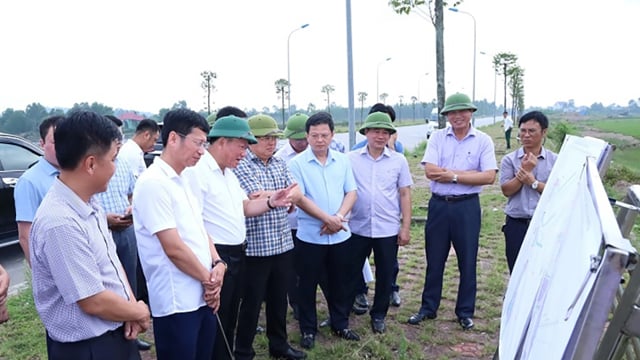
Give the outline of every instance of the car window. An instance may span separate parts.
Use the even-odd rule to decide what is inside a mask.
[[[41,157],[28,149],[16,144],[8,143],[0,143],[0,157],[1,169],[5,171],[26,170]]]

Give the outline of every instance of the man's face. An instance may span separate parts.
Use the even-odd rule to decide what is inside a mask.
[[[218,164],[222,167],[227,168],[236,168],[238,164],[246,155],[246,151],[249,146],[247,139],[233,138],[223,138],[217,141],[222,141],[222,150],[225,155],[223,164]]]
[[[468,129],[471,121],[472,114],[471,110],[466,109],[464,110],[456,110],[448,112],[446,116],[454,131],[459,130],[464,130]]]
[[[390,134],[389,130],[376,128],[369,128],[371,129],[366,129],[365,134],[366,139],[367,137],[367,145],[371,150],[378,151],[383,151],[387,144],[390,138]]]
[[[307,134],[307,140],[310,146],[314,152],[324,152],[328,151],[330,145],[334,134],[331,130],[328,124],[318,124],[320,125],[310,126],[309,131]]]
[[[278,139],[276,136],[263,136],[259,137],[256,137],[259,143],[250,145],[252,152],[259,158],[263,161],[267,161],[274,154],[276,147]]]
[[[150,152],[154,150],[154,146],[158,139],[160,135],[160,134],[157,130],[156,132],[150,131],[146,131],[143,138],[144,140],[142,144],[141,145],[141,149],[145,152]]]
[[[95,164],[92,169],[93,173],[94,184],[96,188],[96,193],[107,191],[108,184],[115,171],[116,166],[115,162],[120,145],[120,141],[113,141],[109,150],[101,155],[95,155]]]
[[[207,147],[207,137],[205,132],[198,128],[193,128],[189,134],[181,134],[175,133],[180,139],[177,147],[178,155],[181,160],[183,166],[187,167],[195,165],[203,154]]]
[[[519,128],[519,135],[522,145],[526,148],[538,149],[541,145],[547,130],[545,129],[543,130],[538,122],[532,119],[521,124]]]
[[[44,158],[50,163],[56,167],[59,167],[58,162],[56,156],[54,136],[55,128],[54,126],[51,126],[48,131],[46,135],[44,140],[40,139],[40,144],[43,149],[44,154]]]
[[[305,150],[308,146],[308,142],[306,138],[302,138],[304,139],[289,139],[289,143],[290,145],[296,153],[299,153]]]

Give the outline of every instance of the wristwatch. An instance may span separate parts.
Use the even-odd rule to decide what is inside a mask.
[[[452,183],[454,184],[457,184],[458,182],[458,175],[456,174],[455,173],[452,179]]]
[[[531,184],[531,188],[534,190],[537,190],[539,183],[539,182],[540,181],[536,180]]]
[[[218,259],[213,261],[212,268],[219,264],[223,264],[225,268],[225,272],[227,268],[228,267],[226,262],[225,261],[221,259]]]

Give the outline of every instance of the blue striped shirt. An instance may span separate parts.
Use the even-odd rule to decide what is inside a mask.
[[[288,218],[287,208],[277,207],[259,216],[246,218],[247,236],[247,256],[263,257],[277,255],[293,249],[293,243]],[[260,191],[272,191],[283,189],[292,184],[294,180],[286,165],[285,161],[278,157],[273,156],[265,163],[248,149],[246,156],[239,163],[234,172],[247,195]]]
[[[114,174],[110,180],[106,191],[95,195],[100,201],[106,213],[117,214],[124,214],[126,209],[130,206],[129,197],[133,192],[136,180],[126,161],[116,157],[116,169]]]

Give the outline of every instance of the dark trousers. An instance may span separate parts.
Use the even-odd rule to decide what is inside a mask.
[[[126,274],[130,285],[137,299],[137,280],[138,254],[134,226],[132,225],[120,231],[112,230],[112,237],[116,246],[117,254]]]
[[[131,360],[139,360],[140,356],[138,351],[136,342],[133,340],[127,340],[124,336],[123,326],[115,330],[109,331],[100,336],[93,338],[76,342],[66,343],[53,340],[47,334],[46,338],[48,355],[48,360],[110,360],[114,359]]]
[[[425,250],[427,265],[420,312],[424,314],[436,315],[440,304],[442,292],[444,269],[452,244],[456,253],[460,278],[455,312],[458,317],[473,317],[476,297],[476,267],[481,219],[479,197],[476,195],[464,200],[450,201],[432,196],[429,202],[427,221],[425,227]]]
[[[356,294],[368,294],[368,288],[363,275],[362,270],[358,276],[358,280],[356,283]],[[391,283],[391,287],[392,291],[399,291],[399,286],[397,283],[397,277],[399,273],[399,263],[397,259],[397,251],[396,256],[395,262],[393,268]],[[364,266],[364,259],[363,264]]]
[[[528,228],[529,227],[530,219],[524,218],[514,218],[506,215],[505,225],[502,228],[505,238],[505,249],[507,261],[510,273],[512,272],[515,263],[521,247]]]
[[[217,324],[215,316],[212,309],[205,305],[194,311],[183,313],[177,313],[162,317],[153,317],[153,324],[157,358],[159,360],[211,360],[213,352],[213,344],[211,340],[215,338],[217,329]]]
[[[506,148],[509,149],[511,148],[510,143],[510,141],[512,129],[511,128],[507,130],[505,130]]]
[[[297,246],[298,241],[296,237],[297,231],[296,229],[291,229],[292,238],[294,242],[294,250],[292,253],[292,270],[289,275],[288,283],[287,288],[288,286],[288,301],[292,308],[298,305],[298,276],[294,266],[295,250],[295,246]]]
[[[293,251],[289,251],[282,254],[265,257],[246,257],[245,278],[243,296],[239,312],[235,351],[236,359],[253,359],[255,355],[252,345],[255,336],[263,298],[266,303],[266,334],[269,341],[269,347],[270,351],[278,354],[286,352],[289,348],[286,325],[287,305],[287,280],[293,271]]]
[[[214,346],[213,360],[220,360],[231,359],[231,355],[223,337],[222,330],[226,336],[231,352],[233,351],[235,332],[238,316],[238,311],[242,294],[242,285],[244,280],[245,268],[245,256],[246,244],[238,245],[221,245],[217,244],[216,249],[219,255],[228,265],[224,278],[221,294],[220,305],[217,315],[222,325],[222,329],[218,332]]]
[[[388,310],[392,289],[391,285],[398,251],[397,236],[377,238],[364,237],[353,233],[351,239],[355,259],[353,263],[354,268],[353,273],[362,273],[362,264],[369,256],[373,250],[375,262],[375,293],[373,305],[370,311],[370,315],[372,319],[385,319]]]
[[[334,330],[340,330],[348,328],[348,319],[353,300],[353,283],[345,278],[351,272],[354,255],[350,245],[350,239],[341,243],[332,245],[318,245],[300,241],[296,248],[296,264],[299,276],[299,321],[300,331],[304,334],[317,334],[316,292],[318,284],[326,273],[327,285],[325,296],[327,300],[331,325]]]

